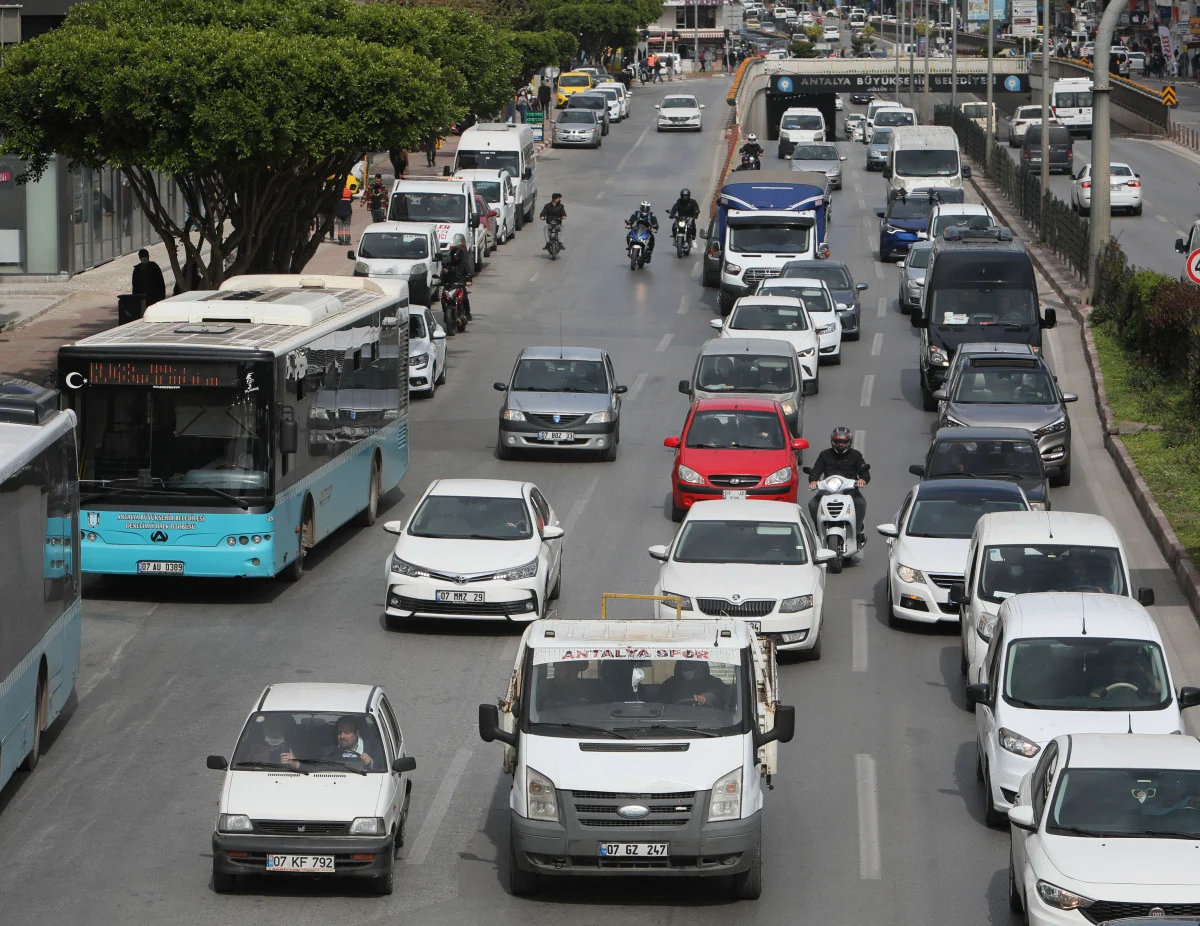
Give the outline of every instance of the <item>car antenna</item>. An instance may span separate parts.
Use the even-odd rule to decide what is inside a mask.
[[[1085,636],[1087,635],[1086,616],[1086,596],[1081,596],[1081,635]]]
[[[1054,538],[1052,525],[1052,521],[1048,509],[1045,513],[1047,520],[1048,533],[1049,539],[1053,540]]]
[[[562,316],[560,311],[559,323],[560,345],[560,360],[563,360],[563,348],[562,325]]]

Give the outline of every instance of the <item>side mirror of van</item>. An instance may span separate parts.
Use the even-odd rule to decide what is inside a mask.
[[[356,253],[354,249],[350,249],[347,253],[347,258],[350,260],[356,260]]]
[[[964,179],[971,179],[971,167],[965,164],[961,166],[961,174]]]
[[[780,705],[775,708],[774,723],[772,729],[762,732],[756,730],[754,736],[754,745],[756,749],[775,741],[783,743],[790,742],[794,736],[795,728],[795,707],[788,705]]]
[[[523,173],[523,179],[528,180],[532,179],[533,175],[533,171],[532,167],[526,167]]]
[[[206,767],[211,770],[216,770],[223,771],[228,769],[228,762],[223,756],[217,755],[208,755],[206,763]]]
[[[680,393],[690,396],[691,394],[691,385],[689,380],[684,379],[679,381],[678,389]]]
[[[877,217],[881,219],[885,217],[885,210],[877,210],[876,213]]]
[[[1180,689],[1178,693],[1179,705],[1179,709],[1185,709],[1200,705],[1200,688],[1187,686]]]
[[[973,705],[990,705],[991,701],[991,692],[989,683],[975,683],[966,686],[965,694],[968,704]]]
[[[515,733],[504,730],[499,725],[499,710],[496,704],[485,703],[478,706],[478,723],[479,735],[484,742],[499,741],[513,747],[517,746],[517,738]]]
[[[1048,308],[1043,311],[1043,316],[1040,322],[1040,327],[1044,329],[1050,329],[1056,327],[1057,319],[1056,310],[1053,308]]]
[[[1181,253],[1186,253],[1186,241],[1181,237],[1176,239],[1175,244],[1175,248],[1176,252]]]
[[[932,397],[936,400],[941,401],[946,401],[948,398],[948,394],[944,388],[940,388],[932,393]]]
[[[1155,594],[1153,589],[1148,587],[1140,587],[1137,591],[1137,599],[1138,603],[1146,607],[1153,606],[1155,602]]]
[[[891,179],[893,174],[892,168],[889,166],[885,166],[882,171],[882,175],[885,180]]]

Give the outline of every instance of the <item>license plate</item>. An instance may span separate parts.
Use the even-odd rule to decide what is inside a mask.
[[[180,575],[184,574],[184,562],[156,561],[138,561],[137,566],[137,572],[140,574],[173,574]]]
[[[298,872],[314,872],[318,873],[331,872],[335,871],[335,860],[333,856],[276,855],[272,854],[267,856],[266,867],[267,871]]]
[[[668,857],[669,843],[602,843],[599,848],[600,857],[640,858],[653,857]]]
[[[481,603],[485,602],[485,593],[481,592],[474,592],[450,590],[437,590],[435,593],[435,599],[440,602],[461,603]]]
[[[745,621],[748,627],[756,634],[761,632],[761,622],[757,621]]]
[[[723,490],[723,499],[744,500],[746,497],[746,490],[731,490]]]
[[[572,432],[554,431],[539,431],[536,438],[540,441],[552,441],[557,442],[573,440],[575,436]]]

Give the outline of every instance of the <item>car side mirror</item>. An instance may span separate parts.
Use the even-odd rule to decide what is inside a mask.
[[[706,104],[701,104],[700,103],[699,108],[702,109],[706,108]]]
[[[812,467],[806,466],[801,468],[801,470],[805,475],[812,476]]]
[[[844,162],[845,161],[847,160],[847,157],[845,156],[840,156],[840,160]]]
[[[286,454],[292,454],[298,451],[298,426],[292,409],[286,407],[280,411],[282,415],[279,426],[279,452]]]
[[[790,447],[794,451],[802,451],[808,449],[810,445],[807,439],[801,438],[792,438]]]
[[[909,467],[909,473],[922,478],[925,474],[925,466],[920,464],[914,464]]]
[[[991,704],[991,692],[989,683],[975,683],[967,686],[965,692],[968,704],[990,706]]]
[[[1137,599],[1138,603],[1146,607],[1154,606],[1155,601],[1155,594],[1153,589],[1148,587],[1140,587],[1137,591]]]
[[[771,742],[787,743],[792,740],[795,730],[795,707],[788,705],[780,705],[775,708],[774,717],[774,723],[772,729],[762,732],[755,730],[754,739],[755,750]]]
[[[1069,392],[1064,392],[1062,395],[1062,399],[1064,403],[1070,403],[1077,402],[1079,398],[1077,394]]]
[[[402,520],[393,520],[385,522],[382,526],[384,531],[390,534],[397,535],[402,534],[406,523]]]
[[[668,557],[668,547],[665,545],[658,544],[660,545],[653,545],[648,548],[648,553],[650,557],[656,560],[665,562]]]
[[[1185,686],[1178,691],[1179,709],[1185,709],[1200,705],[1200,687]]]
[[[445,339],[447,336],[446,331],[439,325],[434,327],[433,336],[434,340]]]
[[[711,327],[717,330],[722,330],[724,326],[723,320],[719,318],[711,319],[709,323]]]
[[[391,766],[391,771],[397,773],[402,773],[414,771],[416,767],[416,762],[414,757],[408,756],[404,756],[394,760]]]
[[[347,258],[350,260],[356,260],[356,253],[354,249],[350,249],[347,253]]]
[[[532,167],[526,167],[522,175],[523,179],[527,180],[532,179],[533,173]]]
[[[884,537],[894,538],[898,537],[898,529],[896,525],[891,523],[878,525],[876,529],[879,534]]]
[[[513,747],[517,746],[517,738],[514,732],[503,730],[499,723],[499,710],[496,704],[479,704],[478,713],[478,728],[481,739],[485,742],[499,741]]]
[[[963,179],[971,179],[971,167],[968,165],[961,165],[961,172]]]
[[[865,283],[859,283],[855,285],[855,290],[859,292],[867,290],[869,288],[869,284]]]
[[[674,436],[669,436],[664,439],[664,447],[674,449],[680,447],[680,437],[672,435]]]
[[[208,755],[206,763],[206,767],[211,770],[215,770],[224,771],[228,769],[228,762],[223,756],[217,755]]]
[[[615,385],[612,390],[613,394],[617,395],[621,395],[625,394],[629,391],[629,387],[626,385]]]
[[[882,171],[882,175],[884,179],[891,179],[892,175],[892,169],[885,166]]]
[[[948,599],[952,602],[958,604],[964,604],[969,603],[969,597],[966,592],[964,583],[952,583],[948,590]]]
[[[690,381],[685,379],[679,381],[678,389],[680,393],[690,396],[692,391]]]
[[[1177,238],[1175,242],[1175,250],[1179,253],[1185,253],[1186,249],[1186,244],[1184,238]]]
[[[925,279],[914,280],[914,284],[918,287],[925,287]]]
[[[698,236],[704,239],[709,239],[709,231],[706,229],[698,229]]]
[[[885,217],[885,211],[883,210],[877,210],[876,213],[877,217],[881,219]]]
[[[501,392],[507,392],[508,387],[506,383],[502,382],[494,382],[493,386],[494,390]]]
[[[655,104],[653,108],[657,110],[661,108],[660,104]]]
[[[1056,327],[1057,319],[1056,309],[1052,308],[1048,308],[1044,310],[1043,317],[1040,323],[1040,327],[1046,329],[1051,329]]]
[[[1032,806],[1025,804],[1018,804],[1010,808],[1008,812],[1008,818],[1011,825],[1019,829],[1029,832],[1036,832],[1038,827]]]
[[[541,533],[542,539],[547,540],[553,540],[560,539],[565,535],[565,531],[561,526],[553,525],[547,525],[542,528]]]
[[[489,210],[489,216],[494,218],[499,216],[499,212],[498,211],[493,209],[494,210]]]
[[[814,562],[819,565],[829,563],[837,558],[836,552],[827,548],[818,548],[814,554]]]
[[[945,390],[941,388],[932,393],[933,398],[939,401],[945,401],[949,398]]]
[[[478,228],[480,224],[480,217],[476,215],[472,215],[470,218],[470,228]]]

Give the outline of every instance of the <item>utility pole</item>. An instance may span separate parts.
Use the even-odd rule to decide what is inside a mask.
[[[895,36],[894,36],[896,60],[895,95],[898,102],[900,101],[900,55],[903,33],[903,0],[896,0],[897,19]],[[882,20],[881,22],[881,32],[882,30]]]
[[[1094,300],[1098,285],[1100,255],[1110,235],[1111,225],[1111,206],[1109,176],[1111,168],[1110,141],[1110,88],[1109,61],[1113,32],[1123,9],[1127,9],[1124,0],[1109,0],[1097,28],[1093,60],[1093,118],[1091,202],[1089,228],[1088,271],[1089,301]]]
[[[992,117],[993,101],[994,55],[995,6],[996,0],[988,0],[988,22],[986,92],[986,141],[984,162],[985,170],[989,168],[994,140],[995,125]]]
[[[957,36],[959,16],[958,7],[958,0],[954,0],[952,5],[951,24],[952,31],[951,72],[952,82],[950,103],[952,110],[957,108],[957,78],[958,74],[957,63]]]
[[[693,8],[694,47],[693,50],[693,67],[694,71],[698,71],[699,67],[698,26],[699,0],[695,0]]]
[[[1041,239],[1045,241],[1045,209],[1046,195],[1049,189],[1049,107],[1051,82],[1050,77],[1050,41],[1051,3],[1047,0],[1043,0],[1042,70],[1041,117],[1041,172],[1040,179],[1041,201],[1039,214],[1040,218],[1039,226]]]
[[[908,76],[909,98],[909,108],[915,110],[915,91],[914,72],[916,36],[915,31],[916,24],[915,15],[915,0],[909,0],[909,63]]]
[[[927,123],[931,122],[930,99],[930,57],[931,49],[930,45],[931,39],[929,0],[925,0],[925,10],[924,14],[925,22],[924,48],[925,56],[925,69],[921,123]]]

